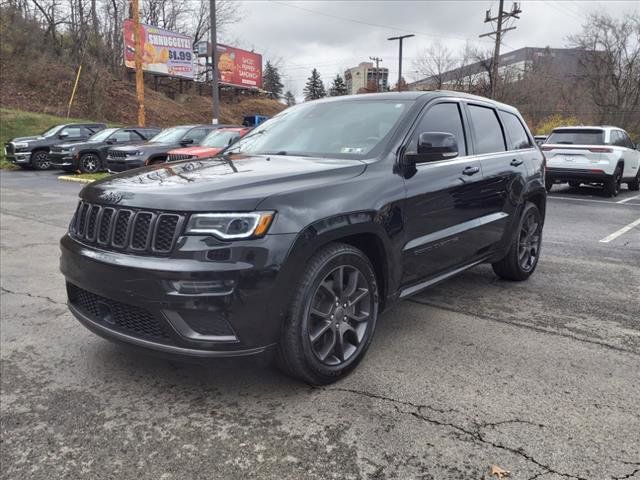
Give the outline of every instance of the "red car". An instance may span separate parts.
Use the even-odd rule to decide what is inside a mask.
[[[241,127],[228,127],[215,130],[205,137],[198,146],[174,149],[169,151],[167,161],[187,160],[213,157],[225,148],[244,136],[251,130],[251,128]]]

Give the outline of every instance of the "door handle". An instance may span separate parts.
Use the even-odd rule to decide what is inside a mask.
[[[469,176],[473,175],[479,172],[481,168],[477,167],[473,167],[469,166],[464,169],[462,173]]]
[[[522,164],[523,162],[523,160],[517,159],[513,159],[510,163],[511,166],[518,166]]]

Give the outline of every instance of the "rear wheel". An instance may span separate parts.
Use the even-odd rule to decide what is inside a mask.
[[[40,150],[42,151],[37,151],[32,153],[31,158],[31,165],[34,169],[41,170],[45,170],[49,169],[51,164],[48,158],[48,152]]]
[[[534,272],[538,262],[541,250],[542,228],[542,220],[540,212],[535,204],[527,202],[523,211],[518,228],[518,232],[514,238],[507,254],[504,258],[497,262],[492,264],[494,272],[500,277],[508,280],[519,281],[526,280]]]
[[[628,189],[632,191],[639,191],[640,189],[640,168],[635,178],[633,181],[627,182]]]
[[[81,156],[79,162],[79,168],[82,173],[94,173],[100,171],[100,159],[97,154],[91,153],[86,153]]]
[[[610,197],[614,197],[618,195],[621,187],[622,169],[620,165],[618,165],[615,170],[612,176],[606,180],[604,184],[604,188]]]
[[[552,182],[548,179],[546,179],[545,182],[545,187],[547,192],[550,192],[553,186],[553,182]]]
[[[370,260],[359,250],[347,244],[334,243],[316,253],[308,263],[290,306],[278,350],[278,360],[281,368],[289,374],[313,385],[322,385],[332,383],[345,376],[361,361],[373,337],[378,313],[378,294],[376,277]]]

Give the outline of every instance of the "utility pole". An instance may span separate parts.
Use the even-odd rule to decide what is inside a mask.
[[[136,95],[138,104],[138,126],[146,126],[146,115],[144,101],[144,80],[142,64],[142,44],[140,36],[140,31],[139,0],[131,0],[130,10],[133,21],[134,46],[135,50],[134,54],[135,66]]]
[[[410,38],[416,36],[413,34],[407,34],[407,35],[392,37],[388,38],[389,41],[399,40],[399,63],[398,82],[397,87],[399,92],[401,87],[400,88],[402,77],[402,62],[403,40],[406,38]]]
[[[379,70],[379,64],[382,60],[381,58],[377,57],[370,57],[368,58],[376,63],[375,79],[376,77],[376,92],[380,91]]]
[[[491,10],[486,11],[484,23],[497,21],[496,30],[481,35],[478,37],[487,37],[495,35],[495,43],[493,59],[491,67],[491,98],[495,99],[497,92],[497,85],[499,77],[499,64],[500,50],[502,39],[502,35],[506,32],[517,28],[514,26],[504,28],[503,20],[507,20],[511,18],[517,19],[521,18],[518,15],[522,12],[517,1],[513,3],[511,12],[504,11],[504,0],[500,0],[498,15],[492,18]]]
[[[216,11],[215,0],[210,0],[210,19],[211,41],[212,76],[212,124],[218,124],[220,108],[219,100],[218,77],[219,79],[218,66],[217,41],[216,22]]]

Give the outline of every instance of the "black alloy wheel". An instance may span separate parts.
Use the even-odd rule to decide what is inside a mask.
[[[518,243],[518,259],[520,266],[523,271],[527,272],[533,269],[537,263],[541,244],[541,224],[537,210],[530,210],[521,225]]]
[[[338,366],[347,361],[357,352],[369,328],[369,323],[371,319],[370,291],[365,277],[359,269],[351,265],[341,265],[327,274],[317,288],[308,313],[308,336],[313,353],[319,361],[328,366]]]
[[[615,170],[612,176],[605,182],[604,186],[605,190],[609,195],[610,197],[614,197],[618,195],[620,191],[621,187],[622,173],[622,169],[619,165]]]
[[[79,168],[82,173],[94,173],[100,170],[100,158],[96,154],[92,153],[88,153],[81,156],[79,163]]]
[[[332,243],[323,247],[308,260],[294,291],[283,326],[277,353],[278,364],[286,373],[312,385],[324,385],[337,381],[354,369],[364,356],[371,342],[375,330],[379,304],[377,278],[370,260],[362,251],[348,244]]]
[[[35,169],[40,170],[45,170],[49,169],[51,164],[48,158],[48,155],[46,151],[37,151],[32,154],[31,159],[31,164]]]

